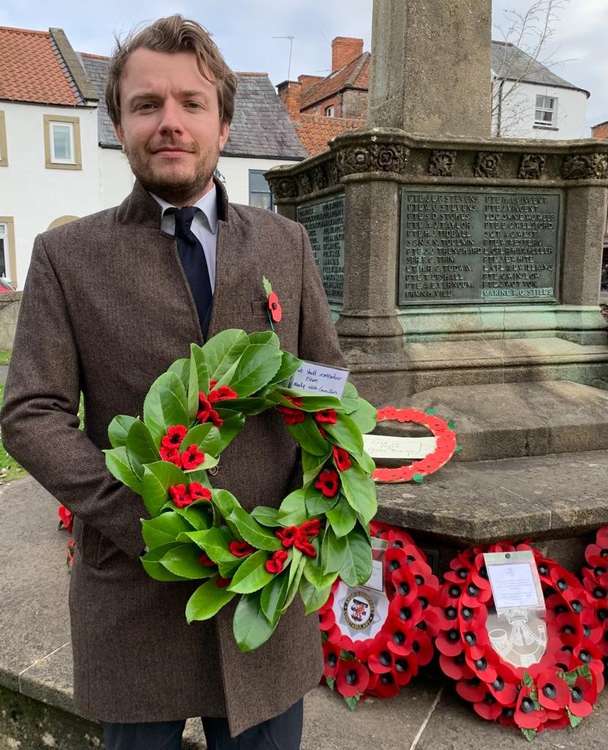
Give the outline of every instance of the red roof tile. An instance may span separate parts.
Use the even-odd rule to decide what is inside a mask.
[[[49,32],[34,31],[0,26],[0,99],[64,105],[76,105],[82,103],[71,84],[71,78],[54,47]]]
[[[369,75],[369,67],[371,56],[370,52],[364,52],[362,55],[320,81],[305,89],[302,93],[300,106],[302,111],[343,90],[350,87],[367,90]]]
[[[314,156],[328,148],[328,141],[346,131],[365,127],[365,119],[330,117],[319,115],[309,115],[303,114],[294,124],[299,138],[310,156]]]

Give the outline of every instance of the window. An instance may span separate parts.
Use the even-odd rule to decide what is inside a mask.
[[[264,176],[264,171],[258,170],[249,170],[249,205],[267,209],[274,210],[274,207],[271,190]]]
[[[14,247],[15,249],[14,226],[14,221],[12,217],[4,217],[0,216],[0,278],[4,278],[12,283],[15,288],[17,284]]]
[[[79,118],[44,115],[44,122],[45,154],[46,167],[56,169],[82,169]]]
[[[334,117],[335,115],[335,105],[331,105],[325,108],[325,116],[330,117]]]
[[[7,141],[6,136],[5,117],[4,112],[0,111],[0,167],[4,166],[8,166]]]
[[[547,127],[556,127],[557,102],[557,98],[541,95],[536,95],[536,103],[534,123],[536,126]]]

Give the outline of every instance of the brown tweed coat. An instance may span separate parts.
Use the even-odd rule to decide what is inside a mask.
[[[184,606],[196,583],[159,583],[148,578],[137,558],[142,549],[139,518],[146,515],[140,498],[114,480],[106,468],[101,448],[108,447],[107,426],[115,414],[141,415],[144,397],[153,380],[178,357],[188,356],[191,341],[203,343],[196,311],[172,238],[160,231],[160,207],[137,182],[132,193],[121,205],[43,233],[36,240],[22,303],[2,415],[2,433],[7,449],[51,493],[74,512],[77,549],[70,585],[70,608],[73,643],[75,704],[84,716],[110,722],[165,721],[200,715],[228,717],[232,735],[282,712],[318,683],[323,668],[316,616],[305,617],[298,601],[291,607],[269,642],[251,654],[240,654],[233,639],[231,606],[211,622],[186,625]],[[283,305],[283,321],[276,327],[283,348],[308,360],[333,363],[342,361],[324,293],[303,227],[264,210],[230,204],[220,186],[216,284],[209,336],[229,327],[251,332],[268,328],[261,277],[268,276]],[[230,489],[245,506],[277,505],[297,478],[297,449],[275,413],[249,418],[244,431],[223,455],[214,484]],[[78,430],[79,391],[85,395],[86,431]]]

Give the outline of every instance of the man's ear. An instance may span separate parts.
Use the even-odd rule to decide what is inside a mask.
[[[230,130],[230,125],[226,121],[222,121],[220,129],[220,136],[219,141],[220,151],[222,151],[228,139]]]

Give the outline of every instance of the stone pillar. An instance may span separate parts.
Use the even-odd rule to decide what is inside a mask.
[[[407,384],[404,331],[399,321],[396,304],[399,243],[399,186],[395,181],[356,178],[345,179],[345,249],[344,290],[343,307],[336,325],[340,338],[341,347],[350,366],[354,366],[358,373],[357,385],[367,398],[377,398],[380,392],[384,400],[401,398],[411,390]],[[395,388],[395,375],[399,386]]]
[[[598,306],[603,246],[608,190],[604,187],[583,187],[569,188],[567,195],[567,209],[564,240],[565,250],[563,256],[561,302],[568,305]]]
[[[491,0],[374,0],[372,38],[372,61],[369,90],[368,125],[372,127],[397,127],[409,133],[441,137],[446,136],[490,138],[491,132]]]

